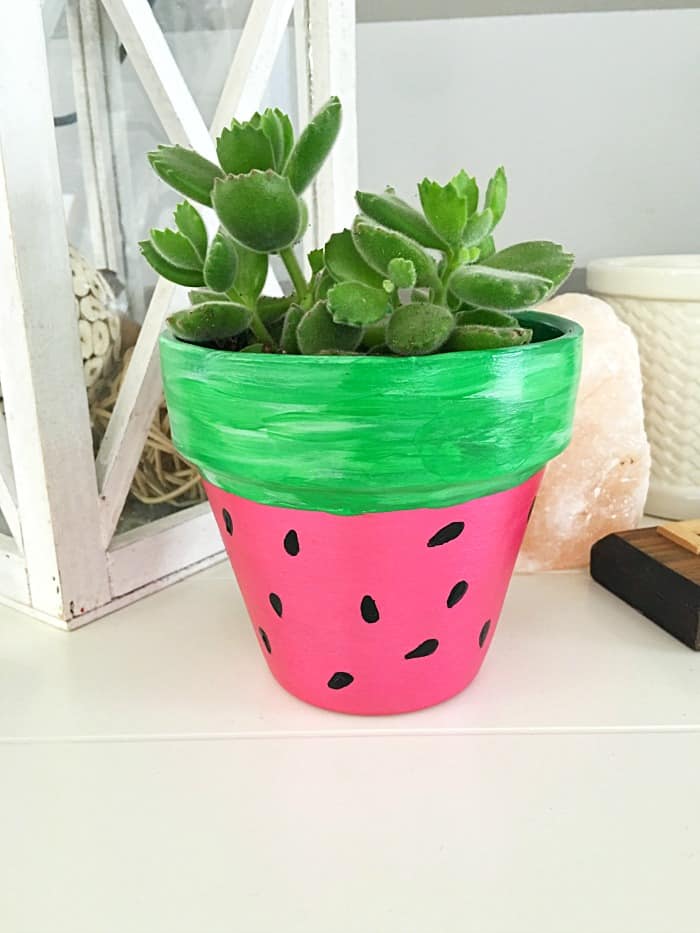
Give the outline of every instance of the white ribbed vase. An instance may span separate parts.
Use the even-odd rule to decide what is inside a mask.
[[[700,255],[672,255],[602,259],[593,261],[587,267],[587,285],[589,290],[609,303],[624,322],[630,326],[638,341],[644,387],[645,424],[652,451],[651,479],[646,511],[651,515],[673,519],[700,518]]]

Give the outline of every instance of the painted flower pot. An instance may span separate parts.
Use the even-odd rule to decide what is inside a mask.
[[[207,349],[164,335],[161,340],[163,378],[175,445],[203,474],[210,501],[263,654],[274,676],[291,694],[320,707],[354,714],[384,714],[410,711],[438,703],[460,692],[476,675],[492,639],[543,469],[569,442],[580,364],[581,330],[574,322],[530,311],[519,318],[535,331],[536,342],[521,347],[401,358],[238,354]]]

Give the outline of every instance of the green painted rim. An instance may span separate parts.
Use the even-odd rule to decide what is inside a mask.
[[[206,349],[163,334],[160,343],[164,385],[175,445],[184,457],[198,467],[207,480],[225,490],[264,504],[345,514],[447,506],[507,489],[528,479],[569,443],[580,368],[582,330],[575,322],[532,310],[518,315],[523,324],[534,329],[536,342],[522,347],[401,358],[243,354]]]

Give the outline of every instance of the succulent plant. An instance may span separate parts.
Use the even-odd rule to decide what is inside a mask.
[[[288,116],[271,108],[245,122],[234,120],[215,142],[219,165],[179,146],[162,146],[148,156],[153,168],[164,181],[191,200],[180,203],[174,212],[175,229],[155,230],[139,245],[145,258],[159,274],[190,290],[191,307],[169,316],[168,325],[181,340],[237,351],[314,355],[416,355],[520,346],[532,340],[532,331],[520,324],[516,313],[544,300],[558,288],[571,271],[573,256],[555,243],[531,240],[497,251],[492,234],[506,209],[507,183],[503,167],[496,170],[481,202],[477,180],[462,170],[444,185],[426,178],[417,185],[421,211],[398,197],[390,187],[382,193],[356,192],[359,213],[350,229],[333,234],[323,248],[308,254],[309,278],[304,273],[295,250],[308,227],[308,211],[302,196],[330,152],[341,126],[341,103],[332,97],[296,139]],[[262,295],[271,254],[279,255],[290,276],[293,292],[283,299]],[[220,224],[210,241],[203,219],[192,200],[213,208]]]

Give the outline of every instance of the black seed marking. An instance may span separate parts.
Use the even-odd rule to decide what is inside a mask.
[[[335,691],[346,687],[354,681],[354,677],[350,674],[346,672],[335,672],[328,682],[327,686]]]
[[[378,609],[375,602],[371,596],[365,595],[361,602],[361,614],[364,621],[368,623],[376,623],[380,618]]]
[[[226,530],[229,535],[232,535],[233,531],[233,523],[232,518],[228,510],[224,508],[222,513]]]
[[[297,532],[294,530],[289,530],[284,539],[284,550],[291,556],[298,556],[300,549]]]
[[[261,638],[268,653],[271,654],[272,650],[268,636],[265,631],[261,628],[259,628],[259,633]]]
[[[529,523],[532,514],[535,506],[536,501],[536,497],[535,497],[532,502],[528,512],[527,519],[527,523]]]
[[[281,619],[283,610],[282,602],[279,596],[275,593],[269,593],[269,601],[272,607],[275,612]]]
[[[491,623],[491,620],[487,620],[484,624],[480,632],[479,637],[479,646],[483,647],[485,641],[488,635]]]
[[[405,655],[405,659],[414,659],[429,656],[437,650],[439,643],[437,639],[432,638],[424,641],[411,651]]]
[[[447,608],[452,608],[463,598],[467,591],[468,587],[467,581],[461,580],[453,586],[447,598],[446,602]]]
[[[459,536],[464,529],[464,522],[452,522],[442,528],[431,537],[427,543],[427,547],[433,547],[445,544],[453,540]]]

